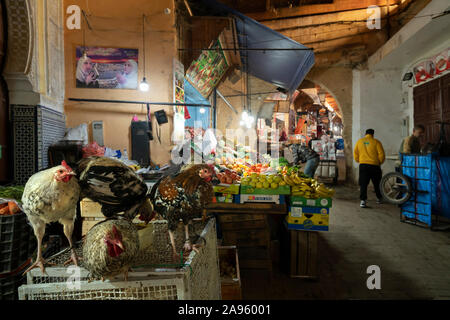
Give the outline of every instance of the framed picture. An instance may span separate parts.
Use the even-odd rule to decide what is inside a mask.
[[[75,75],[77,88],[90,88],[113,89],[137,89],[138,83],[138,49],[118,48],[88,47],[76,46],[76,64]]]

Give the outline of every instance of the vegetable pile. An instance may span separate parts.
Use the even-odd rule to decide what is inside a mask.
[[[24,186],[12,186],[6,187],[0,186],[0,198],[10,199],[14,199],[21,203],[21,200],[24,189]]]
[[[7,215],[13,215],[18,213],[22,211],[21,210],[15,201],[9,201],[0,204],[0,216]]]

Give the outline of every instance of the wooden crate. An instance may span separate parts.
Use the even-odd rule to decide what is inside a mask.
[[[84,198],[81,202],[80,200],[80,213],[82,218],[102,218],[104,217],[101,211],[101,206],[100,204],[89,199]]]
[[[310,231],[288,230],[290,239],[290,276],[293,278],[310,278],[314,279],[318,278],[318,263],[317,259],[318,249],[318,233],[315,231]]]
[[[93,226],[101,221],[105,220],[104,216],[103,218],[82,218],[82,236],[86,235],[87,233]]]
[[[221,214],[219,217],[223,238],[223,245],[237,246],[239,250],[239,257],[241,269],[266,269],[272,272],[271,248],[270,244],[271,236],[267,215],[259,214],[248,214],[241,213],[237,214]]]
[[[222,231],[223,235],[223,245],[235,245],[239,248],[244,247],[267,246],[270,241],[270,235],[268,230],[262,229],[249,229],[247,230],[238,230]]]
[[[236,268],[236,273],[237,277],[233,279],[231,278],[221,277],[221,290],[222,300],[241,300],[242,298],[241,280],[238,253],[236,246],[218,246],[219,258],[219,266],[221,261],[226,261]]]

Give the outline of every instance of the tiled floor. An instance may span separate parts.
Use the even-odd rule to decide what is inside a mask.
[[[450,231],[434,231],[400,222],[398,207],[385,204],[377,205],[369,194],[369,204],[371,208],[363,209],[359,208],[358,189],[349,187],[339,187],[330,214],[330,232],[319,232],[319,271],[320,279],[316,281],[293,279],[275,270],[272,281],[268,280],[267,272],[242,270],[243,299],[450,299]],[[366,270],[369,265],[378,265],[381,270],[381,290],[368,290],[366,283],[369,276]]]

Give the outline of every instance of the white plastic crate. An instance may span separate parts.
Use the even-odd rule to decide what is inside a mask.
[[[128,282],[124,282],[121,274],[110,280],[89,282],[89,272],[81,266],[78,275],[79,282],[72,283],[74,268],[56,267],[46,268],[46,276],[38,269],[33,269],[28,273],[27,284],[19,287],[19,300],[26,300],[166,300],[214,300],[221,299],[221,292],[215,219],[209,219],[200,236],[206,240],[206,244],[198,252],[192,251],[183,267],[174,267],[168,266],[167,259],[171,259],[171,249],[167,233],[167,221],[159,221],[155,223],[154,235],[156,251],[141,253],[136,265],[148,264],[141,267],[133,267],[133,272],[129,273]],[[183,227],[181,223],[175,234],[177,248],[181,248],[184,242]],[[204,226],[196,222],[193,227]]]

